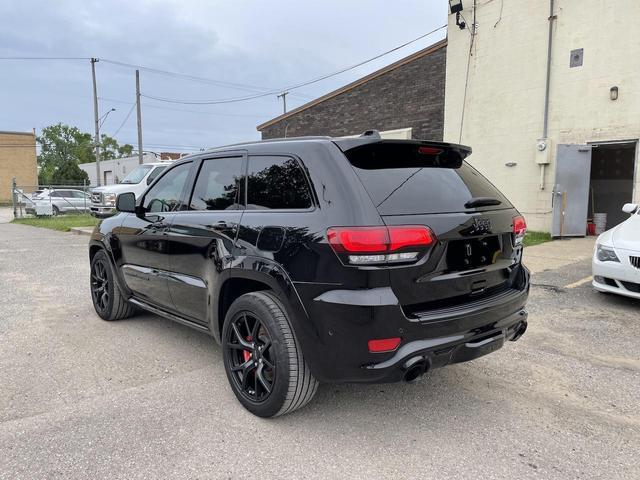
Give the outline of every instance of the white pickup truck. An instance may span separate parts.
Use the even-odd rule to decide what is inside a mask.
[[[132,170],[119,184],[108,185],[94,188],[91,192],[91,197],[90,214],[96,217],[103,218],[111,216],[116,213],[115,207],[117,195],[124,192],[133,192],[137,197],[142,194],[158,175],[164,171],[172,162],[168,161],[163,162],[147,163],[139,165],[136,169]]]

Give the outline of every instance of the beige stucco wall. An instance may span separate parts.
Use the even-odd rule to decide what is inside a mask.
[[[479,0],[477,4],[477,30],[470,62],[462,136],[460,140],[461,115],[470,38],[469,29],[461,30],[455,25],[455,15],[449,15],[446,81],[444,140],[472,145],[474,152],[469,161],[499,187],[526,216],[530,229],[549,231],[551,224],[551,193],[554,182],[555,149],[558,143],[581,143],[618,140],[637,140],[640,136],[640,21],[640,2],[614,2],[603,0],[556,0],[551,75],[549,132],[550,164],[545,170],[544,191],[540,189],[540,167],[537,162],[536,141],[542,136],[549,8],[549,1]],[[569,68],[570,51],[584,48],[583,67]],[[636,161],[635,201],[640,201],[640,162]],[[472,0],[465,0],[463,14],[470,24],[473,16]],[[619,99],[614,102],[609,99],[609,88],[619,86]],[[504,166],[508,162],[518,162],[516,167]]]
[[[36,138],[34,133],[10,132],[4,132],[0,131],[0,203],[11,203],[11,181],[14,176],[18,185],[27,187],[24,191],[29,191],[30,186],[32,190],[38,184],[37,173],[36,150]]]

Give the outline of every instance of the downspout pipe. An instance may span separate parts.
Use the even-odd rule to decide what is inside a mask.
[[[546,74],[545,93],[544,108],[543,129],[542,138],[546,140],[548,136],[549,104],[550,96],[551,62],[552,54],[553,32],[553,22],[555,18],[554,13],[554,0],[549,0],[548,34],[548,42],[546,66]],[[540,189],[544,191],[545,164],[541,164],[540,181]]]

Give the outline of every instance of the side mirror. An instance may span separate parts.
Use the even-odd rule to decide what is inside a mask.
[[[126,192],[118,195],[116,201],[116,210],[119,212],[136,213],[136,203],[135,194],[132,192]]]
[[[632,214],[637,210],[639,205],[637,204],[631,203],[627,203],[622,207],[622,211],[625,213]]]

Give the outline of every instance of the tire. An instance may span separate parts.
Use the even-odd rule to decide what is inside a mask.
[[[60,213],[59,208],[57,206],[53,205],[52,210],[52,215],[54,216],[58,216]]]
[[[94,256],[91,261],[90,286],[92,299],[95,311],[104,320],[109,321],[118,320],[130,317],[134,314],[136,310],[134,306],[127,302],[122,295],[114,280],[114,276],[111,264],[104,250],[100,250]]]
[[[313,376],[305,360],[300,346],[295,337],[285,308],[273,293],[266,291],[243,294],[230,307],[225,318],[222,335],[223,358],[227,377],[234,393],[242,405],[256,416],[267,418],[289,413],[307,404],[316,393],[319,383]]]

